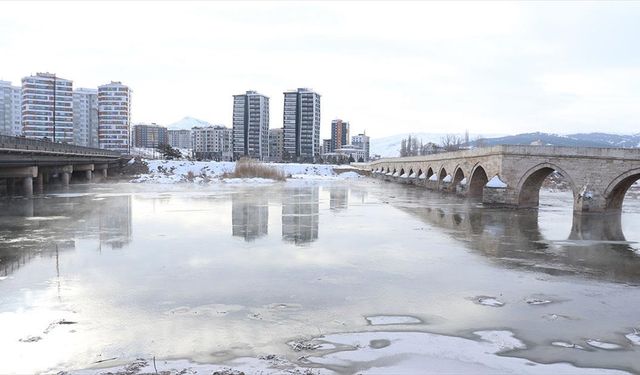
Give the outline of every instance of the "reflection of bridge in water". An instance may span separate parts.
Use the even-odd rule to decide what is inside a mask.
[[[96,202],[92,196],[67,198],[53,197],[48,199],[8,200],[0,201],[0,276],[7,276],[37,257],[44,256],[54,257],[61,251],[75,250],[75,239],[98,239],[100,251],[104,245],[111,248],[122,248],[130,242],[132,233],[132,225],[131,196],[106,197]]]
[[[393,206],[418,218],[427,224],[447,230],[455,238],[465,242],[466,246],[503,265],[556,275],[583,275],[615,281],[630,282],[636,283],[640,278],[640,258],[626,240],[622,230],[619,214],[592,215],[574,214],[571,230],[567,235],[566,240],[558,241],[546,239],[540,229],[538,209],[516,210],[489,208],[473,204],[462,204],[443,205],[439,207],[425,207],[416,204],[426,192],[415,189],[406,189],[404,197],[400,191],[395,192],[398,196],[390,202]]]

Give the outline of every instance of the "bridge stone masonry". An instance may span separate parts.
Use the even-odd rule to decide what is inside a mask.
[[[118,166],[127,158],[119,153],[106,150],[45,141],[6,136],[0,136],[0,183],[4,182],[4,195],[13,196],[32,197],[34,193],[41,194],[44,190],[44,185],[52,182],[56,179],[64,186],[68,186],[73,174],[87,181],[93,181],[95,171],[102,180],[106,178],[110,167]],[[3,190],[0,186],[0,195]]]
[[[374,177],[397,182],[424,186],[428,189],[458,194],[462,196],[479,199],[485,204],[524,208],[538,207],[539,202],[539,192],[545,178],[556,170],[569,184],[573,193],[573,207],[575,213],[590,212],[620,211],[626,192],[636,180],[640,179],[640,149],[533,146],[502,145],[491,147],[413,157],[379,159],[359,166],[369,169]]]

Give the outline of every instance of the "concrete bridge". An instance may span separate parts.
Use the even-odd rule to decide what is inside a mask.
[[[596,212],[621,210],[623,199],[630,186],[640,178],[640,149],[602,148],[584,148],[545,146],[508,146],[504,145],[485,148],[413,157],[382,159],[365,164],[375,177],[387,180],[424,186],[429,189],[449,192],[472,198],[480,199],[482,203],[516,207],[537,207],[539,202],[539,191],[545,178],[556,170],[570,185],[574,198],[574,212]]]
[[[119,165],[123,159],[121,153],[99,149],[78,146],[60,143],[6,136],[0,136],[0,183],[3,179],[6,187],[3,192],[8,196],[19,195],[30,197],[35,193],[43,193],[44,185],[57,179],[66,187],[69,183],[72,175],[79,175],[88,181],[92,181],[94,172],[98,172],[99,177],[106,178],[109,167]]]

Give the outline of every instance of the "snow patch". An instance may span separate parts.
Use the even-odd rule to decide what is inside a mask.
[[[638,330],[633,330],[635,331],[624,336],[635,345],[639,345],[640,347],[640,333]]]
[[[465,186],[467,183],[467,179],[466,177],[462,179],[460,183],[460,185],[461,185]]]
[[[370,325],[390,325],[413,324],[419,324],[423,322],[419,319],[411,316],[389,315],[379,315],[375,316],[368,316],[364,318],[369,322]]]
[[[555,341],[551,343],[551,345],[559,347],[570,348],[582,350],[586,349],[584,347],[577,344],[570,343],[566,342],[559,341]]]
[[[436,174],[432,174],[429,178],[429,181],[438,181],[438,178]]]
[[[489,188],[506,188],[507,186],[507,184],[500,179],[498,175],[497,175],[493,177],[485,186]]]
[[[450,175],[448,175],[444,177],[443,182],[446,183],[450,183],[452,180],[452,176]]]
[[[606,350],[613,350],[620,349],[623,347],[619,345],[618,344],[606,342],[599,340],[594,339],[590,339],[586,341],[587,344],[593,347]]]

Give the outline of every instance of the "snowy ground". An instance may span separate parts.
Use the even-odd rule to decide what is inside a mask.
[[[131,182],[145,183],[149,182],[156,183],[172,183],[185,182],[206,183],[220,180],[224,174],[234,172],[235,162],[187,161],[145,160],[149,168],[149,173],[138,176]],[[264,163],[267,165],[282,170],[288,179],[347,179],[361,177],[355,172],[348,172],[336,173],[335,168],[342,170],[353,168],[349,166],[343,166],[319,164],[298,164]],[[249,179],[224,179],[223,181],[228,183],[239,182],[266,183],[272,181],[259,178]]]
[[[301,347],[298,359],[294,362],[280,356],[267,355],[256,358],[238,358],[224,364],[200,364],[184,360],[167,361],[142,359],[116,367],[80,370],[71,373],[96,375],[109,373],[132,375],[145,373],[192,374],[219,374],[223,375],[256,374],[326,374],[347,373],[370,374],[416,374],[420,373],[439,374],[443,373],[458,374],[468,373],[479,374],[622,374],[627,372],[607,369],[578,368],[568,363],[558,363],[542,364],[519,358],[503,356],[499,354],[526,348],[525,344],[509,331],[474,331],[476,339],[472,339],[421,332],[362,332],[326,335],[311,340]],[[580,350],[575,346],[560,345],[571,350]]]

